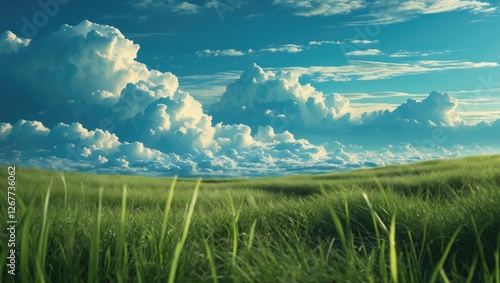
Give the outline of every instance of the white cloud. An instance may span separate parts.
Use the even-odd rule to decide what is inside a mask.
[[[261,128],[253,136],[249,127],[244,125],[225,125],[219,124],[214,127],[213,144],[205,149],[201,145],[185,146],[190,152],[172,153],[172,140],[164,146],[163,150],[148,147],[143,142],[135,141],[131,143],[120,141],[115,134],[99,129],[89,131],[77,122],[70,125],[60,123],[50,130],[37,121],[20,121],[13,126],[5,127],[2,123],[2,128],[11,128],[11,132],[4,135],[0,141],[0,163],[13,163],[24,166],[38,166],[63,170],[89,170],[95,172],[130,173],[140,173],[149,175],[166,174],[178,174],[182,176],[205,175],[215,176],[219,175],[252,176],[266,174],[290,173],[288,166],[297,166],[307,164],[311,167],[327,158],[327,153],[323,147],[313,145],[305,140],[297,139],[289,132],[275,134],[271,127]],[[14,159],[9,153],[15,152],[19,154]],[[266,172],[271,167],[276,169]],[[183,145],[175,145],[179,149]]]
[[[308,45],[323,45],[330,44],[339,45],[343,43],[340,41],[312,41],[308,43],[310,44]]]
[[[145,9],[160,8],[165,7],[166,3],[165,1],[151,0],[132,0],[128,2],[127,3],[138,9]]]
[[[279,129],[284,128],[300,129],[311,125],[333,120],[345,114],[348,108],[349,101],[343,97],[337,94],[324,95],[309,84],[301,85],[295,73],[279,71],[275,72],[270,71],[266,72],[254,63],[244,72],[238,80],[230,84],[218,103],[212,105],[210,113],[217,122],[223,121],[231,123],[242,123],[253,126],[264,126],[269,125]]]
[[[221,56],[242,56],[248,53],[252,53],[253,52],[250,48],[247,52],[234,49],[218,50],[214,50],[206,49],[201,51],[196,52],[197,56],[200,57],[207,57],[216,56],[214,57]]]
[[[9,134],[10,134],[12,129],[12,125],[7,123],[0,123],[0,141],[5,140]]]
[[[414,52],[401,50],[397,52],[389,55],[389,57],[396,58],[416,57],[427,57],[433,55],[442,55],[447,54],[452,52],[451,50],[439,51],[429,51],[425,52],[419,51],[412,51]]]
[[[172,0],[132,0],[127,3],[137,9],[155,11],[166,11],[170,13],[176,13],[174,14],[184,15],[197,14],[202,12],[204,8],[209,8],[208,2],[204,7],[199,5],[184,1]]]
[[[6,111],[4,103],[0,108],[4,112],[13,115],[10,119],[20,119],[34,112],[52,110],[47,114],[59,120],[61,113],[66,113],[69,109],[73,109],[75,113],[87,109],[84,104],[103,104],[108,105],[116,104],[118,110],[121,102],[133,106],[135,112],[143,111],[146,103],[142,105],[135,105],[139,98],[137,93],[130,94],[131,90],[136,90],[145,97],[150,97],[148,101],[162,97],[172,96],[178,86],[177,78],[170,73],[163,73],[147,69],[146,65],[135,60],[140,46],[125,38],[119,30],[113,27],[95,24],[88,21],[82,21],[79,25],[71,26],[65,25],[48,37],[38,41],[38,46],[27,45],[22,54],[16,53],[0,60],[0,75],[6,79],[7,86],[17,90],[17,98],[10,107],[19,108],[19,112]],[[51,96],[40,97],[39,90],[45,90]],[[126,100],[134,99],[132,104]]]
[[[368,49],[366,50],[357,50],[346,53],[347,56],[372,56],[384,54],[379,50],[377,49]]]
[[[316,82],[333,81],[370,80],[375,80],[386,79],[394,77],[403,76],[449,70],[497,67],[500,65],[496,62],[473,62],[453,60],[423,60],[400,63],[394,63],[375,61],[350,60],[349,65],[341,66],[322,66],[300,67],[289,67],[283,69],[292,71],[300,75],[307,75],[314,78]]]
[[[376,119],[388,120],[401,119],[407,119],[410,121],[416,121],[422,124],[427,124],[443,126],[450,126],[461,125],[463,121],[456,111],[458,104],[458,100],[448,94],[434,91],[426,98],[419,102],[413,99],[408,99],[407,102],[400,105],[394,110],[390,112],[378,112],[376,115]]]
[[[8,53],[6,54],[14,53],[18,52],[18,50],[28,46],[31,40],[26,38],[22,38],[18,37],[13,33],[9,31],[6,31],[0,35],[0,54],[3,53]]]
[[[206,149],[214,146],[213,137],[215,131],[211,123],[211,117],[203,113],[202,105],[191,97],[187,92],[177,91],[173,98],[165,98],[159,99],[150,104],[143,114],[135,116],[131,126],[127,128],[127,135],[134,135],[130,137],[143,141],[145,145],[165,152],[183,153],[188,152],[192,153],[199,149]]]
[[[241,6],[243,3],[243,1],[241,0],[229,0],[231,1],[223,0],[210,0],[205,3],[204,7],[209,8],[215,8],[226,9],[230,10],[241,7]]]
[[[446,12],[458,10],[469,10],[475,13],[487,13],[495,11],[497,9],[495,7],[491,7],[490,3],[486,2],[471,0],[445,0],[431,1],[427,0],[421,1],[411,0],[413,1],[403,1],[400,5],[398,9],[400,11],[405,11],[416,13],[426,14],[430,14]]]
[[[308,17],[313,16],[329,16],[341,14],[348,14],[356,10],[362,9],[366,7],[366,2],[362,0],[274,0],[272,4],[283,6],[292,10],[295,15],[300,16]]]
[[[274,53],[278,52],[291,53],[296,53],[301,52],[305,49],[302,45],[292,44],[283,44],[285,45],[280,45],[276,47],[271,46],[266,48],[254,50],[253,49],[249,49],[245,51],[234,49],[215,50],[209,49],[199,51],[195,52],[198,57],[218,57],[227,56],[236,57],[255,54],[260,53]]]
[[[180,14],[194,14],[199,13],[202,9],[202,8],[195,4],[192,4],[188,2],[181,2],[183,3],[175,4],[172,8],[172,12],[174,12]]]
[[[139,10],[146,10],[150,13],[163,13],[165,12],[180,15],[191,15],[198,14],[215,11],[218,13],[225,10],[231,11],[237,8],[240,8],[243,3],[242,0],[221,1],[221,0],[188,1],[176,0],[131,0],[126,3]]]
[[[351,43],[357,45],[366,45],[379,43],[379,41],[377,40],[351,40]]]
[[[357,11],[359,20],[350,21],[344,24],[348,26],[379,25],[384,25],[404,22],[424,14],[432,14],[456,11],[468,11],[475,14],[496,12],[498,8],[488,1],[468,0],[440,0],[436,1],[428,0],[385,1],[342,0],[342,1],[331,0],[274,0],[273,4],[285,7],[291,9],[294,14],[298,16],[308,17],[315,16],[332,16],[340,14],[350,14]]]
[[[498,9],[490,3],[485,1],[467,0],[440,0],[436,1],[424,0],[412,0],[408,1],[376,1],[371,8],[371,13],[364,18],[367,20],[351,23],[351,25],[357,25],[376,24],[381,25],[404,22],[412,19],[420,15],[457,11],[469,11],[474,14],[483,13],[492,13]]]
[[[38,136],[47,136],[49,132],[49,129],[44,126],[41,122],[37,121],[33,121],[19,120],[11,129],[10,135],[13,135],[20,139],[22,137],[26,138],[33,135]]]
[[[261,52],[269,52],[273,53],[278,52],[297,53],[303,51],[303,47],[301,45],[293,44],[286,44],[277,47],[273,47],[265,48],[258,51]]]

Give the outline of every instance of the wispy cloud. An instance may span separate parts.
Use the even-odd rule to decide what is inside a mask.
[[[259,50],[261,52],[271,52],[273,53],[278,52],[297,53],[303,51],[303,46],[295,44],[286,44],[276,47],[271,47]]]
[[[387,79],[395,77],[450,70],[495,67],[500,65],[496,62],[473,62],[453,60],[444,61],[434,60],[424,60],[401,63],[395,63],[375,61],[371,61],[351,60],[349,65],[341,66],[324,66],[296,67],[284,68],[293,71],[299,74],[311,77],[313,81],[318,82],[336,81],[339,82],[357,80],[376,80]]]
[[[147,9],[162,8],[167,6],[167,2],[166,1],[148,0],[133,0],[126,2],[126,3],[138,9]]]
[[[306,17],[317,16],[331,16],[341,14],[350,14],[355,11],[360,13],[356,17],[360,19],[351,21],[345,24],[349,26],[368,25],[378,24],[383,25],[404,22],[424,14],[432,14],[455,11],[468,11],[475,14],[483,13],[493,13],[499,9],[487,1],[471,0],[417,0],[395,1],[336,0],[274,0],[273,4],[290,9],[294,15]]]
[[[242,56],[249,53],[253,53],[253,50],[250,49],[246,51],[236,50],[236,49],[216,50],[207,49],[200,51],[196,52],[197,56],[200,57],[208,57],[229,56]]]
[[[192,3],[187,1],[171,0],[131,0],[125,3],[139,10],[143,10],[172,13],[180,15],[189,15],[202,13],[205,9],[212,9],[220,5],[219,1],[213,0],[207,1],[203,4],[198,1],[193,1],[199,3]]]
[[[474,14],[484,13],[485,14],[491,13],[498,10],[488,2],[473,0],[439,0],[435,1],[429,0],[423,0],[419,1],[411,0],[408,1],[392,1],[381,6],[376,4],[373,8],[371,16],[376,20],[371,23],[385,24],[389,24],[408,21],[419,15],[433,14],[456,11],[468,11]]]
[[[311,41],[310,43],[309,41],[309,45],[330,45],[328,44],[339,45],[344,43],[341,41]]]
[[[254,55],[261,53],[276,53],[280,52],[285,53],[297,53],[313,49],[316,47],[324,45],[344,45],[348,42],[352,43],[357,49],[368,45],[380,43],[375,39],[373,40],[347,40],[343,41],[337,40],[325,40],[311,41],[307,44],[292,44],[272,45],[265,48],[257,49],[249,49],[246,51],[233,49],[215,50],[207,49],[199,51],[195,54],[199,57],[235,56]],[[350,52],[345,51],[347,56],[358,56],[379,55],[383,54],[379,49],[368,49],[366,50],[354,50]]]
[[[143,23],[149,19],[149,15],[145,14],[140,14],[136,12],[137,13],[133,13],[115,14],[108,14],[106,13],[101,15],[99,19],[107,21],[110,20],[123,20],[131,22],[139,23]]]
[[[259,53],[274,53],[278,52],[291,53],[295,53],[302,52],[305,48],[304,46],[295,44],[283,44],[285,45],[271,46],[266,48],[253,50],[254,49],[249,49],[245,51],[242,50],[232,49],[215,50],[207,49],[196,52],[197,57],[208,57],[231,56],[241,56]]]
[[[366,45],[379,43],[379,41],[377,40],[361,40],[357,39],[355,40],[351,40],[351,43],[357,45]]]
[[[427,57],[433,55],[441,55],[448,54],[454,51],[449,50],[441,51],[428,51],[424,52],[420,51],[405,51],[401,50],[397,52],[389,55],[389,57],[396,58],[416,57]]]
[[[347,56],[370,56],[381,55],[383,54],[380,50],[376,49],[368,49],[366,50],[357,50],[346,53]]]
[[[264,16],[266,14],[264,13],[252,13],[254,14],[250,14],[244,17],[247,19],[252,19]]]
[[[202,9],[201,7],[195,4],[192,4],[188,2],[181,2],[183,3],[174,4],[172,7],[172,12],[180,14],[194,14],[199,13]]]
[[[285,7],[292,10],[295,15],[300,16],[308,17],[313,16],[329,16],[341,14],[348,14],[353,11],[361,9],[366,7],[366,4],[364,0],[325,0],[321,1],[315,0],[274,0],[273,4]]]
[[[468,10],[474,13],[489,13],[495,11],[497,7],[492,7],[490,3],[486,2],[472,0],[448,0],[428,1],[430,0],[422,1],[418,1],[413,0],[409,1],[405,1],[400,4],[398,11],[409,11],[418,13],[423,14],[430,14],[446,12],[458,10]]]

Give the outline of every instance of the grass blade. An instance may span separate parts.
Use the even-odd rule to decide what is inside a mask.
[[[462,227],[459,227],[454,233],[450,239],[450,240],[447,245],[443,254],[433,272],[429,281],[429,283],[433,283],[436,282],[437,278],[441,271],[447,258],[450,251]]]
[[[465,282],[468,283],[472,282],[475,272],[476,267],[477,265],[478,259],[477,255],[476,257],[474,257],[473,261],[469,268],[469,274]]]
[[[212,255],[210,246],[209,246],[207,241],[206,238],[204,242],[207,255],[207,259],[210,265],[210,269],[212,277],[213,282],[216,283],[218,282],[217,273],[214,261]]]
[[[444,283],[450,283],[450,281],[445,272],[443,268],[441,268],[439,272]]]
[[[166,232],[167,230],[169,217],[171,209],[171,204],[173,199],[175,184],[176,186],[177,177],[174,177],[171,184],[164,211],[164,215],[161,229],[160,244],[160,256],[163,257],[163,247],[165,239]],[[162,258],[161,261],[163,262]]]
[[[390,233],[389,232],[387,228],[387,227],[380,217],[376,212],[373,207],[373,206],[366,193],[363,192],[362,194],[368,206],[372,212],[374,214],[380,225],[386,233]]]
[[[188,233],[194,211],[194,209],[198,195],[200,184],[201,186],[201,179],[199,179],[196,185],[190,205],[186,215],[182,233],[180,240],[176,244],[171,265],[170,272],[168,278],[168,283],[172,283],[175,282],[175,277],[180,256],[182,250],[184,246]]]
[[[50,197],[50,193],[52,184],[52,180],[49,188],[47,191],[44,203],[42,218],[42,226],[38,246],[37,259],[36,263],[37,271],[37,277],[40,282],[45,282],[45,266],[47,249],[48,241],[48,232],[49,228],[48,217],[48,206]]]
[[[341,242],[342,248],[343,246],[344,251],[348,252],[347,245],[347,243],[343,227],[339,218],[335,212],[333,208],[330,207],[330,210],[333,221],[339,237]]]
[[[391,222],[390,231],[390,261],[391,277],[393,282],[398,282],[398,266],[397,259],[396,240],[395,242],[396,236],[396,218],[395,214],[392,218]]]
[[[99,191],[99,197],[98,210],[96,218],[96,223],[94,229],[94,233],[92,239],[91,245],[89,265],[88,276],[88,282],[99,282],[99,267],[100,245],[100,238],[101,218],[102,208],[103,188],[101,187]]]
[[[64,203],[66,207],[67,204],[67,197],[68,193],[66,181],[64,176],[61,172],[60,175],[60,176],[62,180],[64,189]]]
[[[122,282],[126,280],[128,272],[127,268],[128,262],[126,251],[127,248],[125,238],[125,223],[126,217],[127,195],[127,186],[123,186],[122,195],[122,200],[120,220],[120,227],[117,244],[117,276],[118,282]]]
[[[20,268],[21,280],[23,282],[29,282],[33,280],[31,280],[29,263],[31,246],[30,248],[30,231],[32,226],[33,214],[33,205],[30,205],[27,211],[24,215],[23,218],[21,234]]]
[[[250,227],[249,238],[247,245],[247,250],[248,252],[251,248],[253,244],[255,230],[257,222],[257,220],[255,219],[252,224],[251,229]]]

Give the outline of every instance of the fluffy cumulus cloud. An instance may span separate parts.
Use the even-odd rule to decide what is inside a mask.
[[[64,120],[72,113],[79,113],[88,109],[90,105],[107,105],[116,104],[115,110],[122,104],[133,105],[132,100],[141,93],[141,105],[134,105],[135,109],[125,115],[133,116],[135,111],[143,111],[147,104],[155,99],[172,96],[178,86],[177,78],[170,73],[162,73],[148,69],[145,65],[135,60],[139,46],[123,36],[119,30],[113,27],[95,24],[88,21],[84,21],[76,26],[65,25],[49,36],[33,42],[17,52],[8,56],[0,57],[0,86],[7,91],[6,103],[0,106],[1,113],[6,113],[9,120],[21,119],[36,113],[44,113],[55,120],[51,124]],[[13,107],[20,110],[14,112],[7,109]]]
[[[11,125],[7,123],[0,123],[0,141],[5,140],[10,133],[12,129],[12,125]]]
[[[8,54],[17,52],[20,48],[24,48],[25,47],[29,44],[30,40],[31,39],[21,38],[17,37],[16,35],[9,31],[6,31],[0,35],[0,54],[2,53],[6,53]]]
[[[392,111],[383,111],[372,113],[377,121],[378,122],[389,121],[399,119],[414,121],[421,124],[428,124],[434,126],[453,126],[463,124],[465,124],[456,111],[458,104],[458,100],[448,94],[435,91],[422,101],[417,101],[414,99],[409,99]],[[365,113],[363,121],[365,122],[369,121],[368,117],[371,116]]]
[[[84,21],[76,26],[65,25],[47,37],[32,40],[19,38],[10,32],[4,33],[0,40],[0,87],[8,93],[0,110],[0,163],[68,170],[79,170],[95,172],[193,176],[249,176],[327,172],[411,161],[441,156],[457,156],[466,152],[489,152],[497,150],[486,146],[497,141],[500,130],[500,121],[470,125],[463,122],[456,111],[458,101],[449,95],[436,92],[421,101],[410,100],[392,111],[380,111],[351,117],[348,99],[338,94],[324,94],[308,84],[299,83],[299,74],[289,71],[266,71],[253,64],[236,80],[228,86],[220,101],[207,111],[202,104],[181,88],[175,75],[150,69],[136,60],[139,46],[127,38],[116,28]],[[371,149],[365,145],[380,136],[379,149]],[[463,132],[467,135],[466,143],[474,146],[461,146]],[[420,133],[408,138],[406,132]]]
[[[265,71],[254,63],[244,72],[238,80],[228,86],[220,101],[212,106],[209,112],[217,122],[242,123],[255,127],[269,125],[279,129],[283,127],[294,130],[309,128],[313,125],[331,122],[347,113],[349,106],[349,100],[337,94],[324,95],[309,84],[303,85],[299,83],[299,76],[291,72],[276,71]]]

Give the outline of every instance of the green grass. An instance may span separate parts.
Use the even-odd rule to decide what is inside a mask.
[[[17,168],[17,230],[16,247],[18,254],[16,277],[8,276],[6,264],[0,266],[1,282],[358,282],[500,282],[500,155],[448,160],[435,160],[408,165],[387,167],[334,174],[250,179],[208,179],[200,181],[192,179],[150,178],[133,176],[91,175],[80,173],[61,173],[36,169]],[[7,257],[7,222],[2,220],[0,234],[0,256]],[[6,194],[0,198],[0,211],[7,212]],[[0,180],[7,180],[7,168],[0,167]]]

